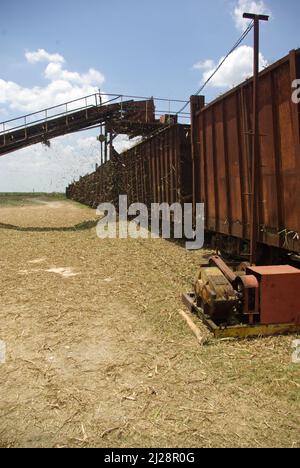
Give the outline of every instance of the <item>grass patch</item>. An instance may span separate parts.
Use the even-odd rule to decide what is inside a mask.
[[[6,206],[10,207],[19,206],[26,206],[31,205],[45,201],[49,201],[64,200],[66,199],[65,195],[61,193],[28,193],[6,192],[2,192],[0,195],[0,207],[4,207]]]

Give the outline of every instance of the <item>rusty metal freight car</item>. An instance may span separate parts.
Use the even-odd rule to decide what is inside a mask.
[[[167,203],[172,204],[176,202],[182,203],[188,201],[192,202],[192,166],[190,140],[190,127],[186,125],[174,124],[148,138],[133,148],[122,154],[122,173],[124,194],[128,194],[128,204],[139,202],[146,204],[149,208],[152,203]]]
[[[235,254],[242,250],[249,251],[244,241],[250,239],[251,175],[252,133],[253,125],[252,104],[253,82],[251,78],[205,107],[203,96],[191,96],[191,131],[193,166],[193,202],[204,202],[206,211],[206,231],[217,234],[218,241],[225,251]],[[300,77],[300,48],[260,73],[259,86],[260,166],[257,184],[259,192],[259,234],[260,250],[265,254],[284,251],[300,253],[300,105],[292,101],[292,83]]]
[[[95,172],[84,177],[70,185],[67,189],[67,197],[93,207],[104,202],[112,202],[117,205],[118,195],[127,195],[129,205],[136,202],[145,203],[149,208],[151,203],[168,203],[192,201],[192,166],[190,136],[190,125],[173,124],[157,132],[129,150],[119,155],[115,151],[110,161],[99,167]]]
[[[108,161],[97,168],[95,172],[86,175],[82,177],[77,181],[69,185],[66,190],[66,196],[71,199],[78,202],[89,206],[95,208],[101,203],[109,202],[110,203],[117,204],[118,200],[118,196],[122,191],[119,185],[121,182],[121,178],[119,177],[120,171],[120,156],[116,152],[113,159]]]

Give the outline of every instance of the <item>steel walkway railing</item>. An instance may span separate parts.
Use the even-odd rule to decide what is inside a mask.
[[[0,156],[24,147],[41,142],[46,143],[52,138],[105,124],[113,125],[117,133],[125,133],[132,135],[148,133],[159,125],[159,121],[155,120],[154,98],[140,98],[135,96],[131,100],[127,100],[130,96],[97,93],[67,102],[0,123]],[[168,102],[169,111],[157,111],[158,116],[164,113],[171,113],[171,103],[179,103],[183,101],[155,98],[159,101]],[[180,116],[185,119],[189,118],[189,113],[184,113]]]

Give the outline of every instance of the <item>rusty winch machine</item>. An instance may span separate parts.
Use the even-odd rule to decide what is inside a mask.
[[[183,296],[184,302],[192,312],[197,314],[217,337],[240,337],[261,336],[300,331],[300,270],[288,265],[282,266],[251,266],[247,263],[227,265],[219,256],[212,256],[207,264],[202,266],[195,284],[194,292]]]

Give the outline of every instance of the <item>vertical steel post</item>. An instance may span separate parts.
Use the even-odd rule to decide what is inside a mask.
[[[103,139],[102,141],[103,133],[103,124],[101,124],[100,127],[100,142],[101,158],[101,166],[104,163],[103,158]]]
[[[105,141],[104,156],[105,164],[108,160],[108,132],[105,126]]]
[[[244,13],[243,18],[248,19],[252,19],[254,22],[254,51],[253,74],[253,141],[252,164],[252,197],[251,204],[250,249],[250,263],[255,265],[257,258],[258,225],[258,203],[260,168],[260,143],[259,120],[259,27],[260,21],[268,21],[270,16]]]
[[[201,180],[200,175],[200,160],[201,156],[200,153],[199,128],[199,123],[200,121],[199,116],[200,112],[205,106],[205,96],[190,96],[191,132],[192,137],[191,140],[192,164],[192,182],[193,204],[193,222],[195,225],[196,219],[196,203],[201,203],[202,201],[200,195],[200,187],[199,185]],[[195,185],[197,180],[197,186]]]
[[[112,158],[112,150],[113,146],[112,143],[113,139],[111,131],[109,134],[109,160],[113,159]]]

